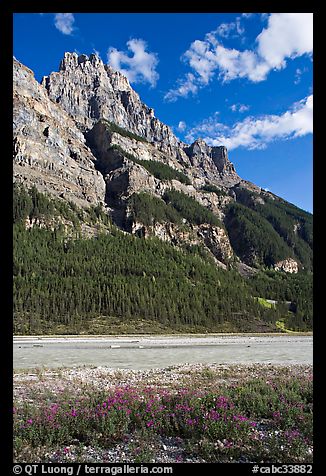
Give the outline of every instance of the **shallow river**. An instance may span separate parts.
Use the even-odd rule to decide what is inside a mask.
[[[142,369],[155,368],[162,368],[172,365],[187,363],[276,363],[281,364],[312,363],[313,351],[313,336],[280,335],[276,336],[241,336],[235,335],[211,336],[141,336],[107,337],[63,337],[59,338],[15,337],[13,344],[13,368],[57,367],[64,366],[69,367],[86,365],[93,366],[105,366],[113,368]]]

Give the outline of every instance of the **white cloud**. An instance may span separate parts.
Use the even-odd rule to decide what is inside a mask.
[[[180,121],[177,128],[178,128],[179,131],[182,132],[186,129],[186,123],[184,121]]]
[[[178,98],[179,97],[185,97],[185,98],[190,94],[196,94],[198,90],[198,85],[196,85],[196,80],[195,76],[191,73],[188,73],[185,78],[186,79],[178,81],[179,86],[175,89],[171,89],[168,93],[165,94],[164,99],[169,102],[175,102]]]
[[[228,38],[230,37],[234,38],[242,35],[245,31],[240,22],[240,17],[237,17],[235,21],[236,22],[224,23],[220,24],[219,26],[213,33],[224,38]]]
[[[56,15],[55,13],[54,23],[56,28],[62,33],[66,35],[71,35],[74,29],[73,25],[75,20],[73,14],[71,13],[57,13]]]
[[[230,150],[235,149],[242,146],[248,149],[260,149],[265,148],[268,143],[277,140],[286,140],[306,135],[313,132],[313,96],[311,95],[306,98],[293,105],[292,108],[281,115],[265,115],[257,118],[253,117],[247,117],[243,121],[235,123],[231,128],[215,121],[214,117],[206,119],[201,123],[190,130],[186,137],[187,140],[191,142],[199,136],[203,138],[209,145],[215,146],[224,145]]]
[[[247,49],[242,51],[236,49],[224,47],[216,37],[220,36],[227,37],[232,29],[229,24],[222,24],[215,30],[207,33],[204,40],[196,40],[192,42],[189,48],[183,55],[183,60],[190,65],[192,72],[187,74],[186,79],[178,81],[179,87],[169,90],[165,97],[173,97],[175,101],[179,96],[187,97],[190,91],[195,93],[201,88],[207,85],[216,76],[225,83],[238,78],[246,78],[252,82],[264,81],[271,70],[280,70],[286,66],[286,60],[306,54],[311,55],[313,48],[313,13],[273,13],[268,16],[268,24],[256,38],[256,48],[252,50]],[[181,89],[180,84],[189,86]],[[189,74],[193,77],[189,83]],[[243,31],[237,30],[238,26],[234,26],[235,31]],[[239,28],[240,24],[238,19]]]
[[[268,19],[268,26],[257,37],[258,46],[257,51],[260,57],[272,68],[280,69],[284,67],[286,58],[292,58],[306,54],[312,53],[313,49],[313,13],[272,13]]]
[[[304,67],[303,69],[297,68],[295,73],[294,84],[298,85],[301,81],[301,75],[308,71],[308,68]]]
[[[294,84],[299,84],[301,80],[302,71],[299,67],[298,69],[297,67],[295,75]]]
[[[128,56],[127,52],[120,51],[112,47],[108,51],[108,62],[114,69],[119,71],[126,76],[131,83],[148,82],[151,86],[155,86],[159,76],[155,69],[158,63],[158,59],[156,54],[146,52],[147,44],[143,39],[132,39],[127,42],[128,49],[132,54],[132,56]]]
[[[238,103],[230,106],[230,108],[232,111],[233,112],[238,112],[242,113],[248,111],[250,108],[250,106],[243,104],[238,104]]]

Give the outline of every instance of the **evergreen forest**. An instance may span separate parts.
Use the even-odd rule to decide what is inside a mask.
[[[273,272],[264,268],[249,278],[242,277],[235,268],[226,270],[217,267],[211,257],[200,247],[177,247],[154,238],[141,238],[121,231],[111,223],[105,211],[100,206],[82,210],[72,203],[40,193],[33,187],[28,190],[18,185],[14,185],[14,333],[19,334],[70,334],[112,332],[117,328],[126,332],[141,322],[149,332],[158,332],[164,330],[171,332],[262,332],[279,330],[278,322],[282,322],[287,329],[307,331],[312,328],[312,274],[307,271],[293,275]],[[153,207],[152,215],[158,214],[162,220],[173,221],[184,215],[196,223],[211,219],[208,209],[203,219],[200,204],[186,206],[182,194],[172,191],[154,205],[145,194],[134,196],[132,204],[135,210],[143,210],[145,205]],[[262,304],[256,297],[280,301],[278,305],[269,307]],[[93,237],[84,237],[81,227],[86,224],[93,229]],[[292,301],[291,311],[282,305],[282,301]],[[310,235],[308,229],[301,232]]]

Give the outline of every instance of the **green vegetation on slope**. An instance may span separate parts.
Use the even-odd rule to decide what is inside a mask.
[[[129,198],[128,202],[131,212],[131,218],[142,223],[147,226],[153,225],[157,222],[159,223],[170,222],[180,224],[181,222],[181,217],[175,209],[171,205],[167,204],[161,199],[147,193],[135,193]]]
[[[272,298],[267,290],[262,295],[259,280],[255,283],[244,279],[235,271],[226,271],[215,266],[204,254],[200,255],[193,249],[181,250],[157,239],[142,239],[126,234],[108,225],[97,237],[86,239],[77,234],[75,239],[68,239],[62,228],[52,230],[35,226],[25,230],[24,222],[31,204],[36,203],[50,217],[52,209],[48,202],[53,202],[54,216],[61,201],[44,197],[35,190],[28,191],[16,186],[14,196],[15,221],[14,228],[14,332],[24,334],[49,333],[60,325],[63,333],[82,333],[92,320],[100,318],[102,329],[109,330],[102,322],[118,319],[124,322],[136,319],[155,322],[159,328],[218,331],[252,331],[273,329],[275,324],[282,316],[278,310],[264,308],[252,296],[261,296]],[[89,219],[89,212],[80,210],[76,207],[62,202],[73,213],[80,224]],[[101,211],[94,208],[92,213],[97,220],[101,221]]]
[[[250,278],[249,283],[251,287],[253,295],[260,296],[265,296],[265,298],[280,301],[287,301],[292,303],[292,307],[295,312],[287,312],[283,314],[286,318],[286,326],[291,329],[296,330],[303,330],[312,329],[313,321],[313,280],[312,273],[303,273],[293,274],[283,273],[270,270],[266,271],[261,271]]]
[[[105,119],[102,119],[98,122],[102,122],[111,133],[117,133],[122,136],[137,140],[138,141],[145,142],[149,142],[145,138],[129,131],[121,127],[116,124]]]
[[[137,159],[134,155],[127,152],[119,145],[114,144],[109,147],[108,151],[116,151],[125,157],[134,162],[142,166],[149,172],[153,175],[160,180],[178,180],[182,183],[189,185],[191,184],[190,179],[186,175],[179,171],[173,168],[168,165],[158,161],[152,160],[143,160]]]
[[[309,213],[279,198],[272,199],[266,195],[263,196],[264,203],[257,199],[258,194],[244,189],[240,189],[236,191],[237,197],[237,202],[251,210],[270,223],[277,234],[281,237],[283,242],[287,245],[288,255],[298,259],[305,269],[312,270],[313,262],[313,254],[312,250],[313,238],[313,216]],[[281,246],[279,238],[277,244],[282,256],[286,249],[283,243]],[[260,221],[264,229],[268,232],[267,225]],[[251,215],[257,217],[257,215]]]
[[[128,203],[132,214],[132,218],[148,226],[152,225],[156,222],[161,223],[169,222],[177,224],[181,224],[184,217],[190,224],[196,224],[198,225],[206,223],[223,227],[222,222],[209,210],[205,207],[199,204],[196,200],[181,192],[170,190],[163,195],[163,200],[147,193],[135,193],[129,198]]]
[[[179,171],[174,169],[166,164],[157,161],[149,160],[137,162],[144,167],[153,175],[160,180],[177,180],[189,186],[191,183],[190,179],[186,175]]]
[[[39,192],[34,185],[28,190],[18,183],[14,183],[13,188],[13,222],[18,223],[28,219],[39,219],[48,220],[60,217],[70,222],[77,230],[82,222],[90,225],[100,223],[107,227],[110,223],[110,219],[103,209],[101,205],[92,205],[86,209],[82,209],[78,207],[72,202],[50,196]]]
[[[237,255],[246,262],[249,261],[251,265],[260,265],[271,266],[277,262],[288,257],[294,257],[294,253],[266,219],[257,212],[245,206],[238,203],[230,203],[227,208],[225,223],[229,236],[231,244]]]
[[[223,227],[223,225],[216,215],[215,215],[208,209],[199,203],[193,198],[181,192],[174,190],[169,190],[164,194],[163,198],[167,204],[169,204],[175,208],[179,213],[183,217],[190,223],[200,225],[200,224],[209,223],[209,224]]]
[[[254,317],[274,320],[274,316],[268,314],[251,297],[248,286],[236,272],[220,270],[196,255],[188,254],[156,239],[144,240],[117,232],[111,235],[101,235],[92,239],[77,239],[66,242],[65,236],[57,232],[35,227],[27,231],[18,223],[14,228],[14,304],[16,319],[16,332],[35,332],[40,326],[40,320],[76,326],[86,319],[98,316],[115,316],[125,319],[138,318],[151,319],[170,326],[191,325],[205,326],[209,329],[216,329],[226,321],[231,321],[235,329],[245,330]]]
[[[226,196],[227,194],[225,191],[215,186],[210,184],[205,184],[201,189],[201,191],[212,193],[215,193],[220,196]]]

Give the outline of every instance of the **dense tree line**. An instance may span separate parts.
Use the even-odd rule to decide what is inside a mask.
[[[129,198],[128,203],[131,214],[131,219],[142,223],[147,226],[153,226],[156,222],[161,223],[170,222],[180,224],[181,222],[181,217],[174,207],[166,203],[161,199],[147,193],[135,193]]]
[[[92,239],[79,239],[67,241],[62,233],[35,227],[27,231],[20,223],[14,226],[14,307],[16,316],[27,312],[44,319],[68,324],[76,318],[85,319],[99,315],[116,316],[123,318],[147,318],[171,325],[190,324],[211,327],[229,320],[245,328],[246,322],[254,316],[261,318],[268,314],[251,297],[247,283],[234,271],[219,270],[212,264],[195,254],[186,253],[156,239],[144,240],[117,232],[110,235],[104,234]]]
[[[289,328],[301,330],[305,330],[312,329],[313,321],[313,276],[310,272],[294,274],[283,273],[270,270],[265,270],[253,275],[249,281],[253,295],[262,296],[266,298],[281,301],[288,301],[292,303],[291,309],[294,311],[287,314],[287,323]]]
[[[199,225],[204,223],[208,223],[214,225],[224,227],[222,223],[217,216],[204,206],[199,203],[193,198],[187,195],[182,192],[174,190],[169,190],[165,192],[163,198],[166,203],[170,205],[176,209],[178,213],[190,223]]]
[[[277,197],[273,199],[267,196],[263,197],[264,203],[257,199],[258,195],[257,193],[243,189],[236,190],[237,202],[247,207],[269,222],[277,233],[287,245],[291,252],[288,256],[292,256],[297,257],[305,269],[312,270],[313,262],[312,243],[313,245],[313,218],[311,214]]]
[[[55,211],[55,207],[53,201],[44,194],[38,192],[35,186],[31,187],[31,189],[27,190],[18,183],[14,183],[13,188],[13,217],[14,223],[26,219],[27,217],[32,218],[49,217],[54,215]]]
[[[232,203],[227,206],[225,221],[231,244],[236,253],[240,258],[254,266],[260,265],[271,266],[277,262],[288,257],[294,257],[293,251],[265,218],[255,211],[239,203]]]
[[[27,191],[16,186],[14,204],[15,213],[14,226],[14,316],[15,332],[37,332],[53,324],[62,324],[70,328],[83,329],[83,323],[97,316],[118,318],[124,320],[142,318],[179,328],[186,325],[201,326],[207,329],[223,329],[228,322],[233,330],[245,331],[260,323],[274,324],[281,314],[279,309],[267,309],[260,305],[254,297],[259,293],[271,298],[268,287],[263,288],[264,276],[259,280],[249,281],[243,278],[234,270],[227,271],[216,267],[214,263],[195,247],[176,248],[155,238],[145,240],[124,233],[107,223],[106,230],[90,240],[77,235],[74,239],[68,238],[63,229],[59,227],[53,230],[36,226],[26,230],[24,222],[27,213],[34,209],[34,202],[51,217],[49,202],[53,203],[54,215],[62,205],[78,219],[80,224],[85,220],[89,223],[90,217],[103,223],[101,207],[93,207],[91,212],[49,197],[39,197],[39,192],[32,190]],[[300,299],[304,300],[306,295],[298,296],[297,303],[308,326],[310,321],[306,318],[305,309],[300,303]],[[271,286],[275,291],[275,296],[281,296],[281,290],[272,282]],[[296,290],[300,295],[300,285],[292,289],[291,300],[294,300]]]

